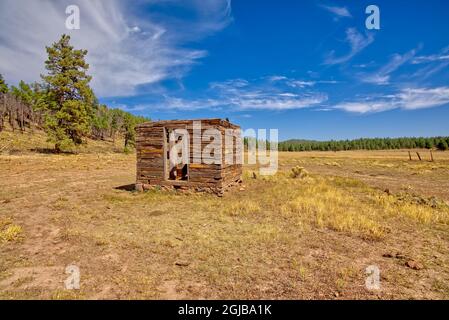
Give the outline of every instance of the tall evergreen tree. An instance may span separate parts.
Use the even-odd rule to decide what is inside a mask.
[[[111,113],[107,107],[108,106],[102,105],[97,105],[94,109],[95,112],[92,119],[92,134],[93,138],[100,139],[104,140],[108,133],[111,120]]]
[[[48,59],[45,63],[48,71],[48,75],[42,77],[48,87],[49,93],[49,101],[47,105],[48,110],[46,115],[45,126],[50,141],[55,144],[55,150],[58,152],[65,148],[82,143],[82,138],[87,135],[90,129],[90,122],[93,112],[93,105],[96,100],[92,90],[89,85],[91,78],[87,73],[89,66],[84,59],[87,54],[87,50],[76,50],[70,44],[70,36],[66,35],[62,35],[61,39],[50,47],[46,48],[48,55]]]
[[[124,149],[127,153],[129,145],[130,146],[134,146],[135,142],[135,127],[137,123],[136,118],[131,115],[132,114],[126,113],[123,120],[123,126],[125,142]]]
[[[2,74],[0,74],[0,93],[3,94],[7,93],[8,91],[8,87],[6,83],[3,78]]]
[[[32,104],[33,96],[33,92],[30,86],[23,81],[20,81],[18,87],[12,86],[11,89],[11,93],[18,99],[23,103],[29,106],[33,105]]]
[[[3,78],[2,74],[0,74],[0,132],[3,131],[4,126],[4,122],[6,111],[7,113],[6,106],[6,97],[5,95],[8,91],[8,87],[6,83]]]
[[[439,150],[443,151],[448,150],[449,147],[446,141],[442,139],[437,145],[438,150]]]

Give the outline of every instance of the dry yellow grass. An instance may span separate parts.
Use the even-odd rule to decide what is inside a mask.
[[[381,157],[375,153],[349,154],[318,153],[313,155],[301,154],[280,154],[280,173],[274,176],[253,178],[254,167],[245,167],[243,192],[238,187],[221,198],[205,194],[181,194],[156,190],[142,194],[115,189],[134,182],[135,160],[133,155],[113,154],[45,155],[37,154],[0,156],[2,187],[0,191],[0,211],[1,231],[12,225],[21,226],[20,241],[3,242],[0,246],[0,298],[103,299],[154,298],[265,298],[308,299],[341,297],[346,298],[428,298],[439,299],[448,297],[449,261],[449,211],[443,201],[426,201],[431,195],[445,195],[449,189],[442,190],[445,160],[429,164],[437,168],[418,176],[420,183],[414,181],[415,173],[428,163],[408,167],[399,156]],[[74,293],[63,288],[65,266],[77,264],[81,271],[81,290]],[[382,291],[371,292],[364,288],[366,266],[375,264],[380,267],[382,275]],[[391,252],[421,262],[425,267],[417,272],[406,267],[404,258],[385,258],[383,254]],[[394,185],[387,194],[382,183],[406,180],[411,189],[396,188],[410,197],[394,192]],[[298,165],[310,172],[309,176],[302,179],[291,178],[291,168]],[[415,195],[421,182],[429,186],[428,195]]]
[[[0,215],[0,243],[3,242],[8,242],[17,241],[21,239],[22,231],[23,233],[22,227],[14,224],[13,223],[11,219],[2,217]]]
[[[261,207],[256,203],[253,201],[249,200],[247,201],[241,201],[227,205],[225,205],[222,209],[222,213],[232,216],[237,216],[253,214],[253,215],[257,214],[261,212]]]
[[[4,129],[0,134],[0,154],[22,154],[38,152],[45,153],[51,153],[55,146],[47,141],[47,135],[41,130],[35,129],[26,131],[22,133],[17,129],[14,133],[7,124]],[[124,140],[121,138],[117,138],[116,141],[98,141],[90,139],[86,139],[85,143],[68,151],[76,153],[121,153],[124,149]]]
[[[0,232],[0,240],[7,241],[5,242],[12,241],[16,241],[20,239],[20,235],[22,234],[22,229],[20,226],[14,225],[9,225],[5,230],[1,231]]]
[[[428,150],[419,150],[424,161],[418,161],[415,156],[414,161],[409,161],[407,150],[394,150],[392,151],[361,151],[325,152],[280,153],[280,165],[282,169],[289,169],[298,165],[304,167],[312,173],[328,176],[335,176],[351,178],[367,183],[372,186],[382,189],[388,189],[395,193],[402,191],[414,193],[428,197],[435,196],[449,202],[449,158],[449,152],[433,152],[435,162],[430,162],[430,155]]]

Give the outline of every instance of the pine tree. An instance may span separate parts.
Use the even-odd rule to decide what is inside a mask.
[[[136,119],[130,114],[125,114],[123,126],[125,142],[124,148],[125,152],[129,152],[128,151],[129,146],[134,146],[135,142],[135,133]]]
[[[6,83],[3,78],[2,74],[0,74],[0,94],[4,94],[8,92],[8,87]]]
[[[2,74],[0,74],[0,132],[3,131],[4,126],[4,122],[6,111],[6,96],[5,96],[8,91],[8,87],[3,78]]]
[[[48,75],[42,77],[48,87],[49,93],[49,101],[47,105],[48,110],[45,121],[45,127],[49,137],[49,141],[55,144],[55,151],[59,152],[64,148],[81,144],[84,136],[88,134],[90,127],[90,122],[93,112],[93,105],[96,99],[89,85],[91,77],[86,74],[89,67],[84,58],[87,54],[87,50],[75,50],[70,44],[70,36],[66,35],[62,35],[61,39],[50,47],[46,48],[48,55],[48,59],[45,63],[48,71]]]
[[[104,140],[106,137],[108,133],[111,121],[111,113],[107,107],[108,106],[102,105],[97,105],[94,109],[95,113],[92,119],[92,134],[93,138]]]
[[[11,88],[11,92],[13,96],[14,96],[18,99],[23,103],[29,106],[32,106],[33,92],[30,86],[23,81],[19,81],[19,87],[12,86]]]
[[[448,150],[449,147],[446,141],[445,140],[441,140],[437,145],[438,150],[439,150],[443,151]]]

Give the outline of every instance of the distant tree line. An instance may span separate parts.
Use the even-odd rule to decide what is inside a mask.
[[[449,137],[404,137],[402,138],[365,138],[352,140],[322,141],[296,140],[290,140],[279,143],[279,151],[297,152],[304,151],[333,151],[356,150],[381,150],[404,149],[413,149],[417,148],[424,149],[424,148],[428,149],[449,150]]]
[[[405,149],[437,149],[442,151],[449,150],[449,137],[405,137],[401,138],[364,138],[352,140],[337,140],[325,141],[303,140],[294,139],[281,142],[278,143],[278,150],[285,152],[319,151],[334,151],[357,150],[382,150]],[[247,150],[249,143],[258,148],[261,143],[265,144],[268,151],[271,147],[270,141],[258,140],[253,138],[245,137],[244,142],[245,150]]]
[[[63,35],[59,41],[47,48],[48,58],[45,62],[47,74],[42,76],[43,81],[30,84],[20,81],[18,86],[8,86],[0,73],[0,133],[8,122],[13,131],[18,130],[22,132],[28,129],[32,130],[36,128],[45,130],[48,136],[48,140],[55,145],[55,151],[59,152],[63,150],[82,143],[86,137],[99,140],[123,138],[125,151],[135,144],[135,126],[150,119],[134,115],[119,109],[111,109],[104,105],[100,104],[89,85],[92,78],[87,74],[89,66],[85,61],[87,50],[76,50],[70,44],[70,39],[69,35]]]

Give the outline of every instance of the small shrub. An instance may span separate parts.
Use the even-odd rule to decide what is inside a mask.
[[[298,178],[302,179],[307,177],[308,176],[308,172],[304,167],[296,166],[291,169],[291,177],[295,179]]]
[[[15,225],[12,224],[7,227],[3,230],[0,231],[0,240],[3,242],[11,242],[15,241],[20,240],[22,233],[22,227]]]

